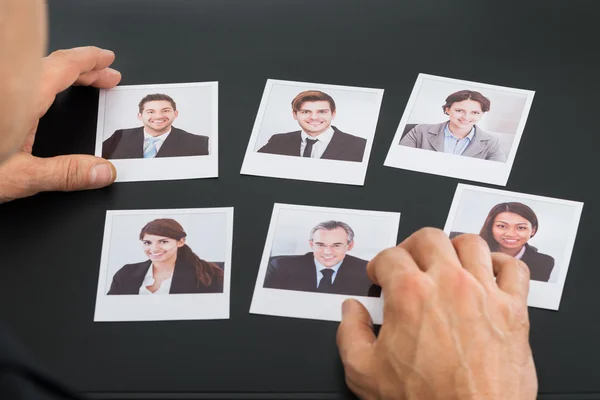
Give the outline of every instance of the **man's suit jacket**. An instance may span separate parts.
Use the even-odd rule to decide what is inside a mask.
[[[144,136],[143,127],[136,128],[116,130],[112,136],[103,142],[102,151],[102,157],[109,159],[122,159],[143,158],[143,154]],[[160,148],[155,157],[199,156],[209,154],[208,148],[209,138],[205,136],[197,135],[192,134],[178,128],[172,127],[169,135]]]
[[[444,151],[444,143],[445,137],[444,132],[444,128],[447,122],[436,124],[421,124],[417,125],[406,134],[400,141],[400,145],[411,147],[442,152]],[[464,156],[502,162],[506,161],[506,156],[500,146],[499,139],[494,137],[475,125],[475,134],[470,143],[462,154]]]
[[[182,293],[223,293],[223,282],[218,282],[214,278],[210,286],[205,286],[201,283],[197,285],[198,280],[194,266],[176,261],[169,294]],[[140,287],[151,264],[150,259],[143,262],[125,265],[114,275],[110,290],[107,294],[139,294]],[[222,267],[221,263],[213,263]]]
[[[271,258],[269,264],[264,284],[264,288],[317,292],[317,272],[315,266],[313,253],[309,252],[304,255],[292,256],[277,256]],[[373,284],[367,276],[366,271],[367,261],[352,256],[346,255],[333,281],[332,290],[328,293],[363,296],[380,297],[381,288]]]
[[[521,259],[529,268],[530,272],[530,279],[538,281],[548,282],[555,263],[554,258],[548,255],[538,252],[537,248],[526,243],[526,249]]]
[[[333,126],[334,133],[321,158],[326,159],[346,161],[362,162],[363,157],[366,145],[366,139],[345,133]],[[300,157],[301,141],[301,130],[290,132],[277,134],[273,135],[265,145],[257,151],[261,153],[267,153]]]

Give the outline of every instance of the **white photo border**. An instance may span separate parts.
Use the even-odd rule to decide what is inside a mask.
[[[506,186],[529,114],[535,93],[534,91],[500,86],[419,73],[385,160],[385,166],[450,177],[498,185]],[[403,146],[399,144],[405,126],[412,111],[423,83],[425,79],[475,86],[484,89],[500,90],[525,95],[526,99],[525,104],[506,162],[486,160],[431,151]]]
[[[280,211],[285,210],[328,212],[339,214],[354,214],[362,216],[390,217],[390,239],[388,243],[383,245],[382,249],[395,246],[397,238],[401,214],[397,212],[378,211],[297,205],[274,203],[272,215],[250,308],[250,313],[286,317],[334,321],[341,321],[341,305],[346,298],[354,298],[363,304],[369,312],[374,324],[383,324],[383,311],[384,291],[379,298],[373,297],[331,294],[264,288],[263,286],[275,235]]]
[[[232,264],[233,224],[234,207],[221,207],[219,208],[165,209],[131,210],[107,210],[106,215],[95,308],[94,322],[141,321],[194,320],[229,319],[230,311],[230,288]],[[161,215],[210,214],[221,213],[226,215],[227,224],[226,231],[226,247],[223,288],[223,293],[178,294],[159,296],[127,295],[107,295],[108,287],[106,276],[108,269],[113,217],[124,215]]]
[[[565,250],[562,260],[562,265],[557,265],[554,267],[559,269],[559,273],[556,282],[541,282],[533,280],[530,281],[530,290],[528,298],[528,306],[547,309],[558,311],[567,274],[579,224],[584,203],[570,200],[565,200],[536,195],[522,193],[463,184],[458,184],[455,193],[444,229],[444,232],[449,236],[456,217],[462,196],[465,191],[471,191],[521,198],[540,202],[553,203],[572,207],[575,211],[575,216],[570,226],[565,228]]]
[[[115,182],[174,180],[204,178],[218,178],[218,81],[210,82],[175,83],[169,84],[134,85],[124,85],[109,89],[101,89],[99,98],[97,130],[96,132],[95,155],[101,157],[106,103],[106,92],[111,91],[120,91],[146,89],[159,89],[197,87],[204,87],[208,86],[212,88],[211,100],[212,104],[212,120],[209,144],[209,155],[201,156],[169,157],[160,157],[149,160],[145,159],[109,159],[118,172]]]
[[[267,79],[263,94],[244,158],[240,174],[288,179],[356,185],[362,186],[364,183],[370,157],[383,97],[384,89],[367,88],[326,84]],[[357,92],[369,92],[377,95],[377,117],[372,128],[372,135],[368,137],[362,162],[345,161],[284,156],[271,154],[259,153],[254,151],[272,88],[274,84],[281,85],[288,85],[307,89],[322,90],[331,89]]]

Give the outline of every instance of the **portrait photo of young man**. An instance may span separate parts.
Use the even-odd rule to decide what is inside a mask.
[[[291,101],[292,117],[298,124],[301,129],[291,132],[274,134],[265,145],[260,148],[257,152],[291,156],[359,162],[363,159],[367,139],[343,132],[332,124],[336,116],[336,104],[333,98],[325,92],[314,90],[307,90],[300,93]]]
[[[299,82],[268,79],[266,83],[246,151],[240,174],[342,184],[363,185],[365,178],[375,134],[384,90],[375,88],[354,87],[310,82]]]
[[[139,102],[137,117],[143,126],[132,128],[118,129],[107,139],[102,143],[102,157],[109,159],[131,159],[163,157],[200,156],[209,155],[209,140],[207,136],[193,134],[178,128],[173,125],[179,114],[175,100],[167,94],[157,93],[144,96]]]

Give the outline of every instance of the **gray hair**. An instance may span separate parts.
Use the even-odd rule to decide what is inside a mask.
[[[326,230],[330,231],[338,228],[342,228],[347,233],[348,239],[348,243],[352,242],[354,238],[354,232],[350,226],[346,223],[339,221],[332,220],[328,221],[322,222],[318,224],[311,230],[310,235],[310,240],[313,241],[314,233],[319,230]]]

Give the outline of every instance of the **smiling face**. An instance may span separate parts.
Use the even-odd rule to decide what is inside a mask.
[[[319,135],[327,130],[331,124],[332,121],[335,117],[336,113],[331,111],[330,105],[328,101],[322,101],[308,102],[303,102],[298,111],[293,111],[293,118],[297,120],[302,129],[309,135],[313,137]]]
[[[172,124],[178,115],[178,111],[174,110],[170,102],[166,100],[157,100],[155,101],[150,101],[145,103],[143,112],[138,114],[138,118],[143,124],[147,132],[148,133],[153,136],[158,136],[167,132],[171,129]]]
[[[531,223],[523,217],[513,212],[501,212],[495,218],[492,227],[492,233],[494,240],[498,243],[500,252],[512,253],[516,250],[519,251],[536,232]]]
[[[447,107],[445,110],[449,117],[450,125],[450,129],[453,133],[456,131],[470,131],[475,123],[482,119],[484,113],[482,110],[481,105],[478,101],[470,100],[463,100],[465,101],[456,102],[451,105],[451,107]]]
[[[321,264],[326,267],[332,267],[345,259],[346,252],[351,250],[354,245],[354,241],[348,243],[348,236],[346,232],[343,228],[339,227],[333,230],[329,230],[321,229],[316,231],[313,236],[313,240],[309,240],[309,244],[313,252],[315,259]]]
[[[185,238],[178,240],[161,236],[146,234],[142,240],[144,252],[149,259],[154,263],[175,263],[177,255],[177,250],[185,244]]]

